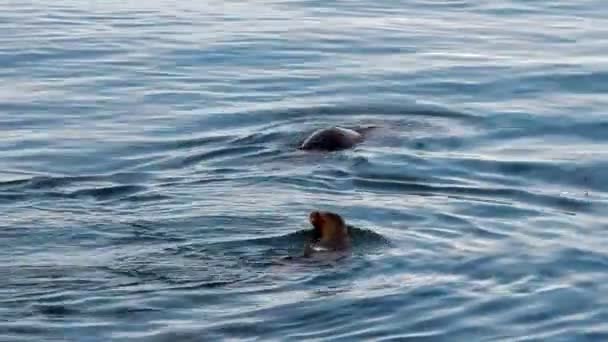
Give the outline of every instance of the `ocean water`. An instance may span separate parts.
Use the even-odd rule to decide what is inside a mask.
[[[239,1],[3,1],[0,5],[0,341],[149,341],[290,340],[535,341],[608,341],[608,151],[608,1],[459,0],[449,1],[309,1],[261,0]],[[303,261],[284,257],[300,255],[309,231],[308,215],[313,209],[337,212],[355,229],[353,255],[346,259]],[[332,153],[299,152],[297,144],[315,129],[332,126],[378,125],[378,129],[354,149]]]

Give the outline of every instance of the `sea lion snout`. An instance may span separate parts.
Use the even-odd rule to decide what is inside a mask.
[[[322,220],[321,213],[317,211],[312,211],[309,216],[309,220],[312,225],[316,228],[322,224]]]
[[[323,234],[323,220],[322,215],[319,211],[314,211],[309,214],[309,220],[312,226],[314,227],[312,240],[317,241],[322,238]]]

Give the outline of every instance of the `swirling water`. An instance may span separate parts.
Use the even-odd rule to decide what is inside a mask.
[[[608,339],[608,224],[607,213],[608,67],[608,4],[604,1],[307,1],[62,1],[0,1],[0,270],[0,341],[73,341],[300,340],[379,340],[478,341],[515,340],[604,341]],[[360,230],[352,257],[334,262],[277,262],[300,252],[306,237],[308,212],[315,209],[335,211]],[[297,151],[296,144],[314,129],[334,125],[380,125],[379,129],[355,149],[329,154]]]

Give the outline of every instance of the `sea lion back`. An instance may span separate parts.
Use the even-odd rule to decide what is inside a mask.
[[[316,150],[335,151],[349,148],[362,141],[363,137],[359,132],[349,129],[338,127],[331,127],[333,128],[320,129],[316,131],[307,138],[300,147],[303,150]]]

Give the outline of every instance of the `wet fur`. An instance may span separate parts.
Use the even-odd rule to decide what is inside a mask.
[[[361,142],[365,139],[368,132],[376,127],[369,127],[354,129],[339,127],[334,127],[317,130],[301,143],[299,149],[303,150],[336,151],[350,148]]]
[[[336,214],[328,212],[321,212],[315,211],[310,214],[309,219],[314,228],[311,240],[304,248],[304,256],[312,256],[310,255],[326,252],[346,251],[350,249],[351,244],[348,227],[340,216]]]

